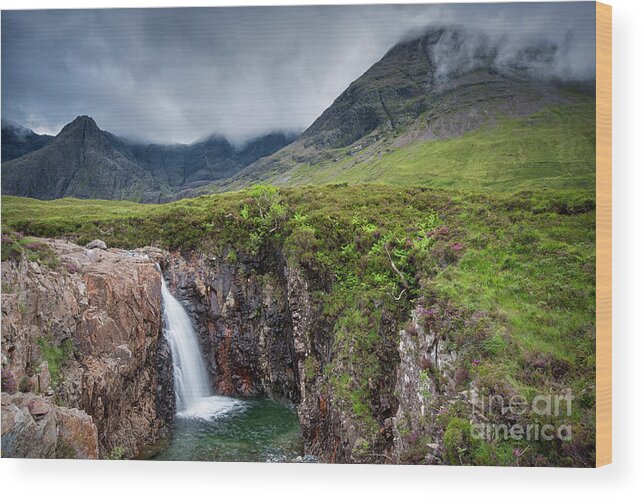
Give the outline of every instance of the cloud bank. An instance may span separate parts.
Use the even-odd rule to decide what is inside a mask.
[[[2,13],[2,115],[42,133],[57,133],[63,125],[82,113],[93,116],[101,128],[123,136],[168,143],[191,142],[216,132],[238,142],[275,130],[304,130],[353,81],[384,55],[393,44],[428,25],[459,25],[479,35],[471,37],[454,52],[454,47],[446,47],[441,63],[445,76],[451,69],[455,53],[469,61],[486,46],[501,47],[493,54],[499,62],[508,61],[518,53],[518,48],[540,43],[554,47],[551,60],[531,61],[535,69],[566,78],[593,78],[595,71],[595,10],[592,2],[571,3],[467,4],[277,7],[7,11]]]

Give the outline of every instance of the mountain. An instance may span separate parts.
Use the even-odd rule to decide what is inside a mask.
[[[294,135],[281,132],[275,132],[255,138],[236,148],[224,137],[216,135],[189,145],[142,144],[111,135],[112,142],[127,158],[149,171],[161,182],[173,188],[188,189],[201,184],[231,176],[244,167],[264,156],[269,155],[287,145],[295,139]]]
[[[44,147],[2,164],[2,193],[44,199],[54,199],[64,197],[118,199],[147,202],[159,202],[192,195],[195,189],[216,180],[230,176],[262,156],[271,154],[294,140],[294,136],[279,132],[256,138],[239,147],[235,147],[222,137],[214,136],[190,145],[145,144],[125,139],[99,129],[94,120],[87,116],[80,116],[66,126],[56,137],[50,138]]]
[[[63,128],[60,133],[43,148],[2,164],[2,193],[31,197],[41,199],[52,199],[64,197],[145,200],[154,193],[161,190],[161,186],[148,171],[131,161],[114,146],[109,135],[99,129],[93,119],[87,116],[80,116]]]
[[[522,179],[540,177],[546,183],[569,173],[582,175],[588,185],[592,183],[594,131],[594,81],[580,81],[559,75],[565,48],[549,43],[536,43],[519,47],[507,47],[484,36],[455,27],[440,27],[399,42],[342,93],[295,142],[274,154],[259,160],[229,179],[217,182],[212,190],[234,190],[255,182],[295,185],[335,182],[364,182],[409,183],[442,186],[463,186],[460,181],[465,179],[471,187],[498,186],[527,187]],[[531,132],[536,138],[543,135],[549,148],[543,148],[543,142],[528,139]],[[509,171],[514,172],[498,184],[493,180]]]
[[[517,190],[521,189],[579,187],[593,189],[595,182],[595,80],[578,80],[565,73],[566,47],[540,41],[516,46],[456,27],[437,27],[400,41],[353,83],[298,137],[276,132],[236,146],[216,135],[190,145],[141,144],[100,130],[89,117],[78,118],[42,148],[3,164],[3,193],[47,199],[68,196],[160,202],[207,193],[240,189],[258,182],[288,185],[373,182],[451,188]]]
[[[2,119],[1,124],[2,148],[1,159],[2,163],[16,158],[28,153],[39,149],[46,145],[53,137],[49,135],[40,135],[27,128],[20,125],[10,120]]]

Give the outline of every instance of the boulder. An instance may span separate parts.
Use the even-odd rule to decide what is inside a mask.
[[[28,404],[29,411],[32,417],[37,421],[45,417],[50,411],[52,407],[49,403],[39,398],[30,401]]]
[[[47,399],[30,393],[24,394],[20,393],[13,395],[2,393],[2,457],[27,458],[71,458],[94,459],[98,458],[98,432],[90,416],[81,410],[55,406]]]
[[[90,249],[96,249],[107,250],[107,244],[103,241],[99,239],[96,239],[85,245],[85,248]]]

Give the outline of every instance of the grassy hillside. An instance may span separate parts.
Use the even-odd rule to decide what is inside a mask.
[[[420,185],[441,188],[508,191],[513,190],[546,188],[559,189],[580,188],[593,190],[595,182],[595,105],[590,102],[548,108],[526,117],[509,118],[499,115],[489,124],[462,136],[445,140],[418,140],[412,138],[413,134],[422,135],[426,127],[422,116],[410,130],[399,131],[385,139],[363,148],[348,147],[330,150],[316,156],[297,151],[277,153],[279,169],[270,175],[273,165],[267,162],[263,182],[297,186],[312,184],[341,183],[385,183],[397,185]],[[243,177],[225,188],[230,189],[240,188],[254,179]]]
[[[438,307],[450,316],[463,318],[462,327],[445,333],[458,350],[459,368],[467,372],[462,390],[472,381],[508,396],[521,393],[525,396],[571,388],[578,397],[572,418],[576,437],[572,443],[530,443],[520,464],[592,464],[594,416],[595,214],[593,193],[586,191],[551,191],[510,193],[467,193],[415,187],[334,185],[318,188],[276,188],[260,186],[240,192],[189,199],[166,205],[146,205],[108,201],[61,200],[46,202],[6,196],[2,198],[3,258],[11,257],[10,248],[26,235],[70,238],[82,244],[99,237],[113,246],[133,248],[151,244],[170,249],[197,249],[226,255],[231,259],[243,254],[260,256],[268,248],[280,248],[290,263],[332,282],[332,290],[315,295],[335,326],[334,361],[323,369],[324,379],[360,423],[359,432],[376,435],[380,428],[372,405],[374,380],[392,374],[384,353],[396,348],[398,338],[379,335],[385,316],[403,326],[415,306]],[[513,464],[512,449],[527,443],[478,444],[457,456],[466,463]],[[449,419],[435,423],[449,428]]]

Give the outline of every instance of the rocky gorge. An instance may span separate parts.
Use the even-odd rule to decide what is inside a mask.
[[[210,196],[154,207],[100,205],[101,213],[70,213],[74,206],[92,209],[86,202],[44,203],[49,212],[36,216],[43,207],[21,203],[27,222],[14,209],[2,236],[2,349],[3,455],[81,456],[169,459],[287,461],[301,456],[337,463],[590,465],[593,458],[593,388],[575,362],[591,367],[593,302],[583,286],[591,284],[592,255],[580,229],[591,226],[594,206],[583,197],[469,196],[461,199],[432,189],[340,186],[284,190],[265,185],[230,195]],[[496,405],[481,413],[472,411],[476,395],[501,400],[562,392],[570,385],[580,394],[576,413],[559,423],[571,424],[578,440],[530,442],[472,439],[472,428],[479,423],[505,427],[532,424],[533,413],[515,417]],[[201,393],[230,408],[244,407],[242,415],[203,420],[203,424],[187,424],[179,395],[185,390],[182,366],[199,364]],[[544,323],[569,325],[565,336],[536,337],[529,335]],[[74,448],[69,441],[84,424],[97,435]],[[194,347],[187,363],[174,351],[184,336]],[[523,234],[526,226],[548,240],[539,246]],[[561,264],[579,286],[554,277]],[[181,328],[169,327],[171,309],[182,314]],[[548,258],[555,244],[556,260]],[[490,285],[499,279],[506,287]]]
[[[3,457],[131,458],[168,433],[175,409],[170,352],[164,337],[159,267],[173,294],[184,303],[195,324],[207,368],[215,393],[238,397],[265,397],[296,407],[304,437],[305,453],[327,462],[399,462],[399,453],[393,441],[396,415],[401,416],[403,407],[394,396],[397,362],[390,364],[389,384],[376,387],[378,399],[372,401],[382,416],[374,433],[345,405],[324,370],[333,357],[333,325],[319,308],[318,291],[331,285],[323,277],[289,265],[277,248],[262,257],[236,257],[229,248],[219,255],[196,252],[181,253],[146,247],[130,252],[96,245],[90,249],[60,240],[34,239],[30,244],[49,254],[55,264],[23,258],[3,262],[2,334],[3,390],[2,397]],[[412,400],[415,394],[405,370],[396,381]],[[391,320],[388,334],[396,334],[397,324]],[[11,389],[6,380],[10,376],[17,385]]]

